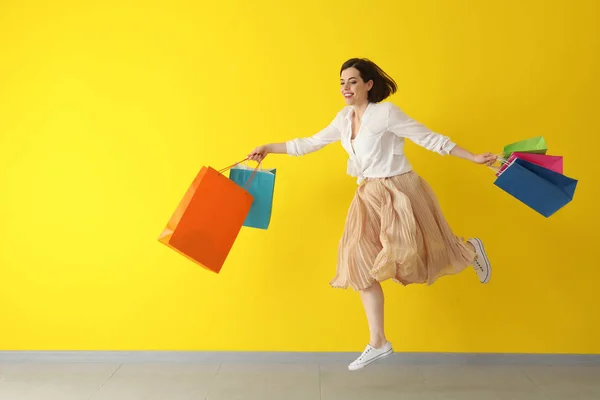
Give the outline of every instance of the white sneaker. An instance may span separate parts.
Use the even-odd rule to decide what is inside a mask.
[[[353,362],[347,367],[351,371],[355,371],[363,368],[374,362],[382,359],[387,357],[393,353],[394,351],[390,343],[386,342],[384,346],[378,349],[375,348],[370,345],[368,345],[362,354]]]
[[[477,238],[473,238],[468,240],[475,248],[477,256],[473,264],[473,267],[481,283],[486,283],[490,281],[491,275],[491,265],[484,248],[483,244],[481,240]]]

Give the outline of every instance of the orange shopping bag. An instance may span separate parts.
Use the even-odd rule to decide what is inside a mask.
[[[209,270],[219,273],[241,229],[253,202],[253,196],[245,189],[221,174],[236,165],[217,171],[210,167],[203,167],[196,177],[178,206],[158,240],[192,261]],[[251,175],[249,182],[253,179]]]

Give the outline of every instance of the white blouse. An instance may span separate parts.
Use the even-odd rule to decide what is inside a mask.
[[[443,155],[448,155],[456,144],[447,137],[434,132],[407,116],[399,107],[389,102],[369,103],[354,141],[351,140],[352,128],[353,106],[348,106],[341,110],[334,119],[327,127],[311,137],[294,139],[286,143],[288,156],[302,156],[316,151],[331,143],[341,140],[342,145],[349,155],[347,174],[358,178],[359,185],[365,178],[382,178],[391,177],[411,171],[412,167],[404,154],[404,143],[405,137],[427,149]]]

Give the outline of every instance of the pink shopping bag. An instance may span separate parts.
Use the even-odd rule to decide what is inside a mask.
[[[561,174],[563,174],[563,156],[556,156],[541,154],[528,153],[514,152],[511,156],[502,166],[496,174],[498,177],[516,158],[521,159]]]

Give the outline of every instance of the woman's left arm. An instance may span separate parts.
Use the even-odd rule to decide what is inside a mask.
[[[476,155],[457,145],[446,136],[433,132],[425,126],[406,115],[401,109],[392,103],[388,103],[389,107],[388,112],[388,129],[398,136],[406,138],[427,149],[438,153],[442,155],[450,155],[471,161],[478,164],[493,165],[497,157],[491,153],[479,154]]]
[[[463,148],[457,145],[456,144],[450,152],[450,155],[460,158],[468,160],[478,164],[485,164],[489,166],[493,165],[497,161],[497,156],[491,153],[478,154],[474,154]]]

